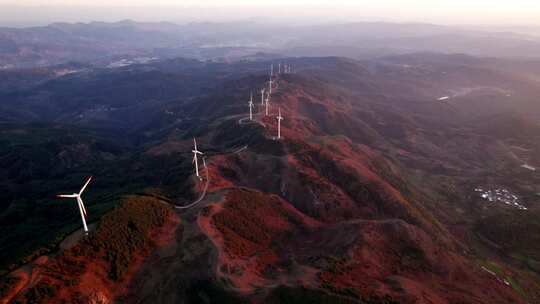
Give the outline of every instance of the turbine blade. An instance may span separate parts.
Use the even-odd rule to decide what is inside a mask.
[[[81,207],[85,217],[87,217],[87,213],[83,202],[81,198],[79,196],[77,199],[79,204],[80,204]]]
[[[57,195],[57,197],[62,198],[75,198],[78,196],[73,194],[71,195]]]
[[[77,200],[78,204],[78,207],[80,212],[81,218],[83,224],[84,232],[87,233],[88,231],[88,229],[85,218],[86,217],[84,212],[83,211],[83,206],[81,202],[80,198],[79,196]]]
[[[88,185],[91,181],[93,177],[91,177],[93,176],[89,177],[87,181],[82,188],[79,193],[80,196],[84,191]]]

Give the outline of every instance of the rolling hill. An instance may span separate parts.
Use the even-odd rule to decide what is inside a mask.
[[[540,88],[530,77],[531,69],[506,71],[471,56],[420,54],[361,61],[334,57],[281,59],[293,65],[295,73],[276,75],[277,87],[271,98],[271,116],[264,115],[258,99],[254,123],[246,120],[248,93],[258,92],[267,80],[268,61],[222,63],[175,59],[109,70],[93,69],[31,84],[17,83],[16,89],[0,92],[13,101],[5,108],[19,114],[1,128],[0,161],[8,170],[0,176],[4,192],[0,226],[6,236],[0,245],[13,264],[42,246],[60,245],[32,256],[48,256],[32,264],[36,274],[24,286],[7,274],[0,290],[24,303],[55,301],[165,303],[171,302],[292,303],[370,303],[533,303],[540,299],[537,246],[532,245],[540,232],[532,220],[538,211],[537,166],[540,105],[534,101]],[[74,205],[69,215],[46,198],[66,189],[75,189],[87,173],[97,176],[87,199],[96,229],[69,249],[52,240],[77,228]],[[192,175],[190,150],[193,136],[207,157],[202,181]],[[113,262],[122,264],[126,276],[97,276],[88,270],[105,271]],[[283,112],[282,140],[275,140],[277,108]],[[68,281],[56,278],[67,267],[76,267]],[[25,250],[15,244],[22,238],[32,241]],[[125,263],[129,253],[137,256],[136,263]],[[32,231],[46,231],[48,239]],[[21,269],[17,264],[4,270]],[[89,247],[99,254],[88,254]]]

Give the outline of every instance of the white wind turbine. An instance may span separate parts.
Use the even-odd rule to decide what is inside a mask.
[[[253,106],[254,108],[253,99],[253,95],[251,92],[251,96],[248,104],[249,108],[250,121],[252,121],[253,117],[252,112]]]
[[[261,105],[264,105],[264,98],[265,88],[262,88],[261,91]]]
[[[82,221],[85,234],[88,233],[88,229],[86,221],[87,213],[83,202],[81,198],[81,196],[84,191],[92,179],[92,177],[90,177],[86,182],[81,189],[79,193],[58,195],[59,198],[75,198],[77,201]]]
[[[278,135],[277,139],[280,139],[281,137],[281,129],[280,131],[281,120],[285,119],[281,116],[281,110],[279,107],[279,114],[276,118],[278,121]]]
[[[200,179],[198,164],[198,159],[197,155],[203,155],[205,154],[199,151],[198,152],[196,140],[194,137],[194,150],[192,150],[193,154],[194,154],[193,163],[195,164],[196,176]]]
[[[268,116],[269,114],[269,105],[270,95],[268,94],[266,99],[265,102],[265,115]]]
[[[271,77],[270,76],[269,83],[269,94],[272,94],[272,87],[273,81]]]
[[[279,63],[278,74],[281,74],[281,63]]]
[[[270,77],[272,77],[274,73],[273,74],[274,66],[272,63],[271,66]]]

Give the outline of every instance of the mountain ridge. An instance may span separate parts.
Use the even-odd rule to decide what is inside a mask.
[[[266,67],[267,62],[198,64],[190,72],[208,80],[179,100],[154,99],[154,117],[139,121],[131,136],[119,135],[128,143],[118,150],[119,158],[113,162],[100,160],[92,167],[83,164],[76,174],[65,172],[58,176],[70,176],[70,187],[74,187],[82,173],[98,169],[94,193],[90,198],[89,211],[96,213],[116,205],[116,195],[129,193],[152,198],[168,208],[189,206],[188,202],[197,202],[192,208],[177,212],[181,222],[166,243],[144,253],[144,261],[129,280],[133,283],[122,296],[130,301],[163,302],[185,299],[191,302],[215,296],[263,303],[280,292],[308,294],[313,291],[345,301],[375,303],[396,301],[404,303],[431,302],[525,303],[537,299],[536,274],[505,253],[490,249],[477,234],[494,242],[505,241],[514,250],[504,233],[498,241],[487,225],[497,221],[490,215],[521,217],[508,206],[487,205],[473,195],[474,186],[528,174],[515,157],[530,157],[537,148],[532,138],[499,132],[499,127],[522,121],[518,126],[533,134],[538,126],[529,116],[509,114],[504,104],[495,102],[487,109],[468,114],[469,100],[509,98],[499,91],[468,92],[442,103],[432,89],[442,81],[432,76],[441,66],[419,67],[423,72],[414,79],[396,77],[411,68],[376,62],[371,64],[336,58],[292,58],[296,73],[276,76],[278,88],[272,95],[270,116],[266,118],[256,97],[255,123],[247,120],[249,91],[257,92],[268,78],[256,69]],[[194,136],[207,157],[202,182],[192,176],[190,152]],[[466,83],[473,87],[477,76],[481,84],[500,85],[501,78],[491,76],[491,70],[472,67],[479,72]],[[525,194],[535,181],[533,174],[531,181],[516,181],[506,187]],[[279,106],[285,119],[282,124],[283,140],[276,140],[276,113]],[[399,88],[417,85],[421,88],[413,97],[402,97]],[[516,103],[525,103],[532,88],[511,98]],[[73,126],[102,125],[102,120],[74,121]],[[531,199],[522,203],[536,213],[535,201]],[[216,83],[212,92],[207,92],[208,82]],[[127,170],[131,173],[120,180],[116,179]],[[515,248],[523,253],[536,248]],[[11,137],[4,142],[17,146]],[[112,124],[102,126],[105,134]],[[125,185],[108,194],[118,184]],[[531,105],[530,112],[537,111],[536,105]],[[98,151],[108,146],[100,143]],[[503,169],[490,165],[491,160]],[[130,68],[128,74],[139,73]],[[455,68],[464,73],[470,70]],[[401,84],[392,86],[400,78]]]

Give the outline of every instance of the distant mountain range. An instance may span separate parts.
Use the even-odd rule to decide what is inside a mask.
[[[281,54],[287,56],[343,56],[358,59],[372,58],[384,55],[421,52],[460,53],[481,56],[508,57],[536,57],[540,50],[540,39],[538,35],[481,29],[472,29],[426,24],[358,23],[294,26],[259,23],[250,21],[231,23],[195,23],[180,25],[169,23],[142,23],[131,21],[123,21],[114,23],[93,22],[89,23],[57,23],[42,27],[20,28],[0,28],[0,69],[40,67],[61,64],[73,61],[106,65],[121,59],[186,57],[204,59],[236,60],[259,53]]]

